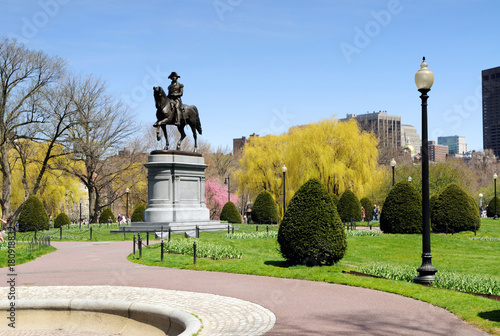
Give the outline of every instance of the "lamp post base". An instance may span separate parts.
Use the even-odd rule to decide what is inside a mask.
[[[422,264],[417,270],[420,274],[414,278],[413,282],[420,284],[429,284],[435,281],[436,279],[435,272],[436,274],[437,270],[432,264],[431,260],[432,256],[428,255],[425,254],[421,256],[423,261]]]
[[[498,216],[496,214],[493,219],[496,220],[498,220]]]

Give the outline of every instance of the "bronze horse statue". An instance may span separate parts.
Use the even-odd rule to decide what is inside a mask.
[[[158,86],[159,87],[153,87],[155,103],[157,111],[156,112],[157,122],[152,126],[157,128],[156,133],[158,142],[161,140],[160,127],[163,131],[164,136],[166,140],[166,145],[164,149],[168,151],[169,145],[168,136],[167,134],[166,125],[175,125],[175,118],[176,114],[171,103],[171,101],[165,93],[162,87]],[[201,136],[202,132],[202,129],[197,107],[193,105],[187,105],[183,104],[183,111],[180,123],[177,127],[182,137],[178,141],[176,149],[180,150],[182,141],[187,136],[183,129],[186,125],[190,126],[193,133],[194,143],[194,152],[198,152],[197,139],[196,130]]]

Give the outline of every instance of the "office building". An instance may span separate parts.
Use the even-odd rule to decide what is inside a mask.
[[[352,118],[356,119],[361,129],[368,132],[373,132],[379,141],[379,148],[400,147],[403,145],[401,141],[401,117],[388,115],[386,111],[380,111],[361,115],[351,114],[347,114],[346,118],[340,120],[348,120]]]
[[[451,155],[459,154],[461,155],[465,154],[467,151],[467,145],[465,142],[465,137],[454,135],[456,136],[445,136],[439,137],[437,138],[438,142],[438,145],[448,146],[450,156]]]
[[[483,110],[483,150],[492,149],[496,157],[500,156],[500,67],[482,70],[482,88]]]
[[[416,127],[410,125],[406,125],[402,124],[401,127],[401,143],[404,148],[404,150],[409,149],[411,153],[412,156],[416,155],[420,149],[421,147],[421,140],[418,133],[417,132]]]
[[[429,147],[428,156],[430,161],[437,162],[442,162],[446,161],[446,158],[448,154],[448,146],[438,145],[434,142],[436,141],[428,141],[428,149]]]

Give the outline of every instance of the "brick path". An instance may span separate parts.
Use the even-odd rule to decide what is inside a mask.
[[[408,335],[417,336],[429,335],[480,336],[484,333],[464,323],[446,310],[415,300],[388,293],[360,288],[318,282],[257,276],[185,270],[145,266],[128,262],[125,257],[132,251],[132,242],[87,243],[69,242],[54,242],[58,251],[44,256],[27,264],[16,266],[18,287],[28,286],[30,290],[42,290],[38,286],[110,286],[108,292],[123,289],[140,288],[137,298],[151,303],[158,295],[140,293],[147,288],[151,288],[153,294],[155,290],[181,291],[185,293],[211,294],[250,302],[266,311],[271,311],[276,317],[275,324],[265,335]],[[230,308],[218,307],[208,298],[203,298],[201,304],[206,305],[208,312],[216,315],[226,313],[232,318],[231,327],[238,325],[250,328],[242,334],[234,330],[221,330],[210,333],[211,325],[203,321],[203,335],[259,335],[260,331],[251,329],[261,327],[261,322],[252,320],[244,309],[240,314]],[[198,309],[190,300],[180,303],[181,310],[189,311]],[[6,281],[1,281],[0,286],[7,286]],[[230,324],[223,318],[221,323]],[[7,274],[7,269],[2,269],[3,274]]]

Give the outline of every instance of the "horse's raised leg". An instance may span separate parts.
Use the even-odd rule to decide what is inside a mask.
[[[197,140],[197,136],[196,129],[194,125],[190,124],[191,129],[193,134],[194,144],[194,148],[193,152],[196,153],[198,152]]]
[[[156,128],[156,135],[157,141],[160,141],[161,139],[160,131],[160,127],[159,126],[155,126]]]
[[[165,124],[162,124],[161,127],[163,131],[164,136],[166,141],[166,145],[164,149],[167,150],[168,150],[169,146],[168,136],[166,126]]]
[[[180,150],[181,148],[181,144],[184,139],[186,136],[186,135],[184,131],[184,124],[179,125],[181,126],[177,126],[179,131],[181,135],[181,136],[177,144],[177,150]]]

